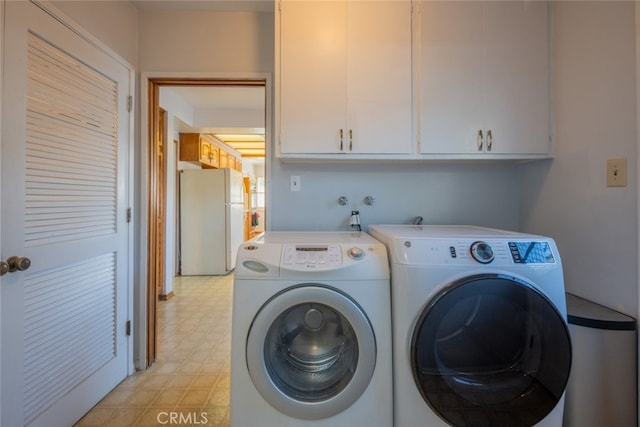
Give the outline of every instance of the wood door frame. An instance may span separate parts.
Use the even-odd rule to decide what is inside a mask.
[[[138,370],[143,370],[151,366],[156,359],[157,353],[157,304],[159,297],[157,281],[164,279],[158,276],[159,271],[164,271],[165,254],[157,255],[158,236],[156,232],[159,223],[166,223],[166,210],[161,208],[166,202],[161,198],[158,165],[160,155],[156,142],[158,137],[159,103],[160,86],[265,86],[265,141],[271,141],[271,75],[263,73],[244,75],[237,77],[188,74],[179,78],[180,73],[154,73],[141,73],[141,87],[143,92],[141,98],[141,169],[140,228],[141,232],[139,265],[140,271],[140,296],[137,306],[138,311],[136,332],[137,340],[136,363]],[[265,174],[269,173],[268,162],[270,158],[268,147],[265,159]]]
[[[149,155],[149,180],[148,208],[147,251],[148,255],[147,262],[148,287],[147,292],[147,333],[146,348],[147,358],[145,368],[149,367],[156,358],[156,342],[157,334],[156,330],[157,316],[157,298],[158,262],[162,261],[157,256],[156,243],[159,218],[158,200],[161,196],[158,186],[159,179],[158,160],[160,156],[157,143],[158,133],[158,123],[160,115],[159,98],[159,86],[150,80],[148,95],[149,110],[148,129],[149,141],[148,145]]]
[[[159,300],[167,300],[167,296],[164,292],[164,288],[162,279],[165,275],[165,267],[164,262],[158,262],[158,260],[164,260],[164,255],[166,251],[166,228],[167,174],[168,169],[167,160],[168,147],[167,134],[167,111],[159,106],[156,124],[156,141],[159,146],[156,153],[158,157],[156,162],[158,182],[157,183],[157,207],[158,215],[157,222],[161,225],[155,229],[156,237],[155,255],[156,259],[156,269],[155,273],[158,296]]]

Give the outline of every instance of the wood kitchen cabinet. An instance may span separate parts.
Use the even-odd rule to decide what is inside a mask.
[[[513,158],[542,157],[549,155],[551,142],[549,61],[549,12],[547,2],[463,1],[444,2],[422,1],[419,5],[420,37],[418,62],[420,67],[419,94],[419,153],[427,155],[447,155],[476,158],[509,156]]]
[[[223,150],[220,153],[220,167],[223,168],[228,168],[229,166],[229,153]]]
[[[381,155],[412,154],[412,1],[294,1],[280,0],[276,6],[276,152],[279,157],[332,158],[354,158]]]
[[[220,150],[220,168],[228,168],[236,170],[242,172],[242,165],[241,158],[233,153],[229,151],[224,150]]]
[[[220,150],[215,144],[199,133],[181,133],[179,141],[180,145],[179,154],[180,152],[180,160],[195,163],[200,165],[204,168],[219,168],[220,166],[219,162]]]
[[[189,162],[200,165],[203,168],[228,168],[237,170],[242,172],[242,163],[241,156],[236,152],[213,136],[207,134],[191,133],[180,133],[180,160]]]

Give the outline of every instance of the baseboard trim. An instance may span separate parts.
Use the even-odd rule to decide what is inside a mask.
[[[174,297],[175,295],[173,291],[170,292],[166,294],[160,294],[159,296],[159,300],[162,301],[167,301]]]

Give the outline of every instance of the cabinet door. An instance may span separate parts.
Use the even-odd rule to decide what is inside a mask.
[[[212,153],[212,148],[211,143],[201,138],[200,138],[199,142],[200,146],[200,162],[202,163],[209,164],[211,159]]]
[[[346,3],[339,1],[282,1],[280,5],[279,76],[279,140],[281,153],[336,153],[341,151],[341,130],[344,144],[346,122]]]
[[[421,40],[420,45],[420,153],[456,154],[477,152],[477,134],[484,126],[482,119],[483,103],[483,7],[482,2],[471,1],[467,2],[461,1],[444,2],[422,1],[420,15]]]
[[[549,19],[547,2],[541,1],[521,2],[517,1],[498,1],[485,3],[485,72],[486,76],[485,109],[485,125],[492,130],[493,142],[491,152],[497,154],[544,154],[549,152],[550,148],[549,37]]]
[[[410,154],[412,149],[412,48],[411,1],[283,1],[280,8],[279,59],[279,138],[281,154],[378,154],[393,153]]]
[[[224,150],[220,150],[219,153],[219,162],[220,168],[228,168],[229,166],[229,156],[228,152]]]
[[[399,1],[348,1],[347,40],[347,124],[349,130],[347,152],[380,154],[385,153],[410,154],[412,149],[412,15],[411,1],[405,0]]]
[[[210,163],[212,167],[217,168],[219,167],[220,152],[219,148],[213,145],[211,147],[211,152]]]
[[[476,154],[543,155],[549,152],[549,84],[548,15],[546,2],[497,1],[493,2],[441,2],[423,1],[421,5],[420,90],[420,152],[427,154]],[[482,143],[479,144],[478,132],[482,132]],[[487,137],[491,132],[491,147]]]

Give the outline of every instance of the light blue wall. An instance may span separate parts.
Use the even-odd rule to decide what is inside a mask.
[[[232,73],[265,72],[274,73],[274,13],[230,12],[216,12],[204,10],[189,11],[165,9],[144,9],[140,12],[139,29],[139,71],[144,72],[191,72]]]
[[[272,157],[267,166],[269,201],[268,222],[273,230],[346,230],[350,209],[360,209],[362,225],[389,222],[409,222],[417,215],[423,216],[426,223],[469,223],[548,234],[558,241],[565,263],[568,290],[603,304],[637,316],[637,184],[636,171],[634,2],[553,2],[553,35],[557,154],[556,160],[525,163],[436,163],[414,164],[386,163],[347,164],[323,163],[283,163]],[[146,11],[140,16],[140,71],[162,71],[227,73],[250,72],[273,73],[273,13],[234,13]],[[629,161],[629,186],[624,189],[604,188],[606,158],[627,157]],[[289,192],[289,179],[292,175],[301,177],[301,192]],[[367,194],[376,198],[374,207],[364,206],[362,201]],[[349,206],[339,207],[336,200],[344,194],[351,202]]]
[[[132,2],[126,1],[93,0],[89,1],[69,0],[53,0],[49,2],[78,24],[94,37],[99,40],[131,64],[134,68],[138,69],[138,18],[139,12]]]
[[[638,281],[638,260],[637,171],[635,6],[634,2],[552,2],[554,25],[554,72],[555,115],[557,148],[555,161],[522,165],[520,222],[523,230],[554,236],[562,255],[567,291],[637,317]],[[628,158],[628,186],[623,188],[606,187],[606,159],[621,157]]]
[[[346,229],[351,208],[360,209],[362,225],[385,222],[408,222],[418,215],[423,216],[426,223],[469,223],[514,229],[518,227],[518,168],[512,163],[430,164],[382,163],[346,164],[324,163],[284,163],[272,156],[266,167],[268,192],[267,223],[275,230],[333,230]],[[272,13],[228,13],[145,10],[140,19],[140,68],[141,72],[166,71],[226,73],[274,73],[274,18]],[[295,194],[289,191],[289,179],[291,175],[301,176],[303,190]],[[350,206],[339,207],[336,200],[343,195],[351,200]],[[372,207],[363,206],[362,199],[371,194],[376,200]]]
[[[368,224],[383,223],[411,223],[416,216],[423,216],[425,224],[473,224],[513,229],[518,228],[518,195],[517,166],[511,163],[430,163],[300,164],[275,161],[272,165],[272,180],[269,187],[271,194],[271,225],[274,230],[347,230],[351,209],[359,210],[364,230]],[[289,192],[289,176],[300,176],[301,192]],[[337,203],[339,196],[346,196],[350,203],[346,206],[341,206]],[[365,205],[364,198],[369,195],[376,199],[372,206]]]

